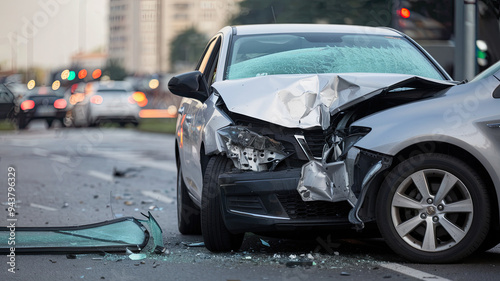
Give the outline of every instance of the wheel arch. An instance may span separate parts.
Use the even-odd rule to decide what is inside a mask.
[[[365,220],[374,220],[378,193],[385,178],[390,171],[400,163],[411,157],[423,154],[436,153],[451,155],[456,158],[466,163],[474,169],[482,178],[488,188],[488,192],[492,213],[492,222],[496,222],[491,229],[493,231],[500,232],[500,225],[499,208],[498,195],[495,189],[493,180],[484,165],[474,156],[466,150],[453,144],[442,142],[428,141],[415,144],[405,148],[396,154],[393,158],[392,164],[385,172],[380,174],[375,177],[368,188],[364,204],[360,210],[360,216]]]

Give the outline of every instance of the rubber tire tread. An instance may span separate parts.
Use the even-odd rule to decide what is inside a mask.
[[[236,251],[241,247],[245,233],[234,234],[228,231],[223,220],[221,203],[220,190],[218,183],[218,178],[220,174],[228,171],[234,166],[230,160],[224,156],[215,156],[210,158],[204,175],[202,195],[201,220],[202,233],[205,245],[207,249],[213,252],[224,252],[233,250]]]
[[[464,162],[454,157],[444,154],[428,153],[430,154],[417,155],[402,162],[389,172],[379,191],[377,200],[378,204],[376,212],[377,222],[380,231],[385,241],[393,251],[411,261],[421,263],[449,263],[456,262],[472,254],[479,249],[485,240],[488,234],[491,215],[490,203],[486,186],[478,173]],[[455,175],[464,183],[468,190],[474,203],[474,214],[473,221],[468,233],[458,244],[447,250],[433,253],[429,253],[414,248],[406,243],[397,233],[393,225],[390,212],[392,198],[396,189],[403,180],[416,171],[431,168],[441,169],[449,172]]]

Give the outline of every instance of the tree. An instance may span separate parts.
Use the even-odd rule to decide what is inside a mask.
[[[239,3],[240,11],[230,20],[230,24],[254,24],[277,23],[319,23],[342,24],[350,24],[376,26],[389,26],[391,22],[391,17],[392,1],[388,0],[352,0],[348,1],[338,0],[310,0],[306,1],[300,0],[245,0]]]
[[[127,72],[120,62],[116,59],[111,58],[107,60],[106,65],[102,71],[103,75],[103,76],[107,76],[112,80],[122,80],[126,78],[128,74],[127,73]]]
[[[199,32],[193,27],[192,27],[180,33],[172,40],[171,45],[170,59],[171,69],[174,73],[185,68],[192,69],[197,62],[201,55],[204,49],[208,39],[207,36]]]

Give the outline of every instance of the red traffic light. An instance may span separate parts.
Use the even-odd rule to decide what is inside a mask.
[[[401,16],[401,17],[406,19],[410,17],[410,10],[406,8],[402,8],[398,10],[398,15]]]
[[[79,79],[84,79],[87,75],[87,70],[85,69],[83,69],[79,71],[78,76]]]
[[[101,75],[102,73],[101,69],[95,69],[92,74],[92,78],[94,79],[98,79]]]

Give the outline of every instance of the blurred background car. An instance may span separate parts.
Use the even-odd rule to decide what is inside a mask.
[[[30,90],[24,95],[19,104],[19,112],[17,116],[17,124],[19,129],[25,129],[32,120],[39,119],[45,120],[50,129],[53,125],[55,120],[58,120],[62,126],[65,126],[63,119],[66,115],[67,100],[64,97],[64,89],[61,88],[54,90],[49,87],[42,86],[40,87],[36,87]]]
[[[138,127],[139,121],[140,102],[145,99],[145,95],[141,92],[135,92],[129,82],[120,81],[102,81],[100,82],[92,82],[84,84],[79,84],[72,96],[76,101],[73,107],[72,112],[73,122],[75,126],[95,126],[107,122],[115,122],[122,126],[130,123]]]
[[[5,119],[9,120],[14,117],[15,113],[15,97],[13,93],[4,85],[0,83],[0,120],[4,120]]]

